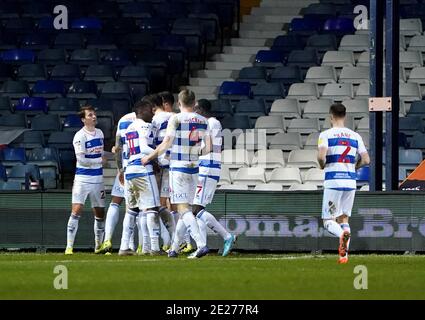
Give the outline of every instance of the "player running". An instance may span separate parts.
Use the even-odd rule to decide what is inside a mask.
[[[177,205],[177,209],[181,217],[176,226],[176,230],[171,249],[169,252],[169,257],[177,257],[180,242],[184,234],[186,227],[197,245],[197,250],[193,256],[188,256],[191,258],[201,258],[209,252],[205,242],[200,234],[198,225],[190,207],[193,202],[195,192],[198,181],[198,173],[199,169],[198,165],[199,155],[208,153],[211,149],[211,140],[208,134],[208,122],[206,118],[193,112],[195,104],[195,97],[194,93],[188,90],[184,90],[179,93],[179,106],[181,113],[172,116],[169,121],[163,142],[149,155],[142,159],[143,163],[148,163],[159,156],[163,154],[171,147],[170,174],[170,197],[171,203]],[[205,148],[200,147],[205,140]]]
[[[356,170],[370,163],[370,159],[363,141],[359,134],[345,127],[346,107],[340,103],[335,103],[330,108],[330,120],[333,127],[325,131],[320,134],[318,142],[318,161],[321,169],[325,170],[324,194],[323,196],[322,217],[326,230],[340,239],[339,250],[339,263],[344,264],[348,262],[348,254],[351,232],[349,222],[354,201],[356,186]],[[360,159],[356,161],[356,155],[360,155]]]
[[[91,106],[87,105],[80,108],[79,116],[84,125],[75,135],[73,139],[73,144],[76,157],[76,169],[72,191],[72,210],[67,227],[67,243],[65,253],[67,255],[73,255],[73,247],[78,227],[79,222],[87,197],[89,196],[95,217],[94,223],[95,243],[95,253],[100,253],[100,248],[103,240],[105,225],[105,215],[104,211],[105,203],[105,194],[103,178],[103,167],[104,137],[103,133],[100,129],[96,128],[97,119],[95,109]]]
[[[205,242],[207,241],[207,233],[206,228],[207,226],[216,233],[218,233],[224,240],[224,244],[222,256],[227,256],[236,240],[236,237],[228,232],[216,219],[212,214],[205,210],[205,207],[212,202],[217,185],[220,178],[221,164],[222,135],[222,128],[221,124],[216,118],[211,116],[211,105],[209,101],[205,99],[200,99],[195,107],[195,112],[203,116],[208,119],[209,130],[212,142],[212,150],[209,154],[199,157],[199,170],[198,183],[195,196],[193,208],[193,212],[196,217],[201,234],[204,238]]]

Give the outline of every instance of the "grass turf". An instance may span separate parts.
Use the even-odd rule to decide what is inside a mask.
[[[188,260],[184,255],[176,259],[170,259],[165,256],[153,257],[120,257],[115,254],[110,256],[103,256],[86,253],[77,253],[71,256],[55,253],[42,254],[28,253],[1,253],[0,258],[0,299],[162,299],[166,300],[217,299],[352,299],[425,299],[425,256],[379,255],[352,255],[348,265],[337,265],[336,255],[272,254],[244,254],[234,253],[225,258],[213,254],[199,260]],[[65,265],[68,270],[68,290],[56,290],[53,285],[56,275],[53,271],[56,265]],[[353,283],[356,276],[353,269],[358,265],[367,266],[368,276],[368,290],[355,290]]]

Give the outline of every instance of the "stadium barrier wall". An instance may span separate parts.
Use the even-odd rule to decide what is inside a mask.
[[[217,191],[214,201],[207,209],[215,215],[219,221],[233,233],[238,235],[238,240],[235,248],[245,250],[298,251],[302,252],[337,249],[338,241],[324,230],[321,219],[322,192],[316,191],[276,192],[244,191]],[[425,192],[357,192],[350,224],[352,232],[351,251],[425,251]],[[66,242],[66,227],[70,212],[71,200],[71,191],[35,192],[0,192],[0,249],[64,249]],[[88,200],[81,219],[75,245],[76,250],[94,248],[93,217]],[[118,248],[121,236],[124,207],[120,207],[120,221],[116,228],[113,240],[114,248]],[[222,247],[222,240],[215,234],[209,233],[208,241],[211,248],[218,249]],[[105,203],[109,204],[110,196]]]

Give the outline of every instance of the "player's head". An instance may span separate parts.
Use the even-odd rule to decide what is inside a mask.
[[[90,105],[83,105],[85,106],[81,106],[79,111],[78,114],[85,127],[95,127],[97,120],[96,112],[94,107]]]
[[[331,122],[333,125],[337,122],[344,122],[346,115],[346,110],[345,106],[341,103],[335,103],[331,105],[329,113],[330,113],[330,118]]]
[[[154,112],[156,109],[160,109],[163,110],[163,106],[162,99],[158,94],[152,94],[145,96],[141,99],[150,102],[154,107]]]
[[[133,108],[137,118],[142,120],[146,122],[151,122],[154,115],[154,106],[150,101],[142,99],[135,103],[134,108]]]
[[[186,89],[184,90],[182,90],[178,95],[179,107],[181,111],[182,107],[183,109],[187,109],[191,110],[194,108],[196,100],[195,99],[195,95],[193,91]]]
[[[211,103],[206,99],[202,99],[198,100],[196,105],[195,106],[194,111],[199,114],[207,118],[211,117]]]
[[[173,112],[173,107],[175,102],[174,95],[171,93],[167,91],[163,91],[158,94],[162,99],[162,101],[163,109],[167,112]]]

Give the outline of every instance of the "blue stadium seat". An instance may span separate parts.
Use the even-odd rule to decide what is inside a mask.
[[[319,19],[313,17],[311,18],[296,18],[292,19],[289,27],[289,31],[291,35],[300,36],[303,41],[303,43],[305,43],[307,38],[312,35],[320,32],[322,27],[323,22]]]
[[[367,184],[369,181],[370,169],[368,165],[357,170],[357,174],[356,181],[357,179],[357,184]]]
[[[301,14],[307,19],[313,18],[315,19],[319,19],[322,21],[324,21],[328,19],[336,16],[336,9],[334,5],[332,4],[317,3],[313,3],[308,6],[308,7],[301,9],[300,14]]]
[[[159,38],[159,43],[156,49],[165,52],[168,56],[168,72],[173,75],[177,74],[181,74],[184,72],[186,63],[187,55],[187,49],[184,36],[178,35],[166,35]]]
[[[337,50],[338,45],[336,36],[333,34],[321,34],[319,35],[314,35],[310,36],[307,40],[306,48],[304,49],[314,49],[320,54],[323,56],[326,51],[333,51]]]
[[[186,7],[181,5],[182,4],[172,2],[168,2],[166,3],[161,3],[155,6],[156,16],[169,22],[170,26],[171,25],[173,21],[177,19],[186,17],[187,15]]]
[[[414,116],[418,116],[422,118],[424,121],[425,117],[425,100],[420,100],[422,101],[414,101],[410,106],[409,112],[408,113],[408,117]]]
[[[226,81],[224,81],[221,85],[219,91],[219,98],[222,99],[228,99],[238,101],[238,100],[247,99],[251,98],[252,95],[251,90],[251,86],[249,82]]]
[[[42,112],[46,113],[48,112],[48,108],[46,100],[42,97],[25,97],[20,99],[18,103],[14,106],[14,111],[22,111],[26,113],[27,114],[36,114]]]
[[[417,149],[399,149],[399,161],[400,165],[405,165],[416,166],[421,163],[423,159],[422,155],[422,151]]]
[[[255,66],[263,66],[267,68],[273,68],[281,66],[283,66],[285,62],[285,56],[283,52],[276,50],[261,50],[259,51],[258,51],[255,58],[255,63],[254,61]]]
[[[127,18],[123,17],[125,18],[113,19],[112,19],[106,22],[104,26],[104,32],[108,34],[111,34],[116,36],[120,36],[128,34],[137,32],[138,28],[136,24],[135,25],[135,20],[131,18]]]
[[[155,44],[154,38],[151,32],[139,32],[137,33],[133,33],[125,35],[120,39],[121,48],[133,53],[142,52],[154,48]]]
[[[95,16],[103,20],[107,19],[112,21],[117,19],[115,18],[118,18],[120,11],[117,2],[106,2],[101,0],[99,1],[95,1],[91,6],[90,10],[93,14],[93,16]]]
[[[147,67],[143,66],[134,66],[130,65],[132,66],[127,66],[122,69],[119,77],[119,81],[129,83],[130,86],[133,93],[137,95],[137,92],[143,96],[147,91],[148,93],[150,86],[149,73]]]
[[[339,18],[331,18],[325,21],[324,25],[323,26],[323,33],[329,33],[333,34],[339,38],[347,34],[354,34],[355,31],[353,19],[347,18],[337,17]]]
[[[101,30],[102,28],[102,23],[100,19],[93,17],[89,17],[87,18],[81,18],[73,19],[71,22],[71,29],[83,31],[88,32],[97,32]]]
[[[207,4],[195,3],[187,7],[189,11],[188,16],[190,18],[195,18],[200,20],[202,25],[205,32],[206,38],[209,42],[215,43],[218,37],[220,27],[220,23],[218,15],[215,12],[212,7]]]
[[[67,96],[68,98],[85,99],[92,99],[97,98],[97,96],[98,90],[95,81],[74,81],[71,85],[68,90]]]
[[[66,116],[63,123],[63,130],[66,131],[77,131],[83,127],[83,123],[80,118],[77,114],[70,114]]]
[[[32,2],[28,3],[22,3],[21,6],[22,11],[21,16],[24,17],[30,17],[38,19],[43,17],[50,16],[52,12],[51,9],[47,3],[41,2]]]
[[[288,66],[297,66],[301,69],[302,73],[302,76],[304,79],[308,68],[319,65],[319,58],[315,49],[312,50],[295,50],[291,52],[288,58],[287,63]]]
[[[242,82],[248,82],[252,85],[257,85],[255,84],[267,82],[267,70],[265,67],[261,66],[255,66],[253,67],[245,67],[240,70],[239,75],[237,81]]]
[[[37,25],[38,30],[39,30],[44,33],[54,33],[58,31],[54,28],[54,18],[50,16],[45,16],[47,17],[42,17],[38,20]]]
[[[278,50],[284,53],[286,57],[287,57],[292,50],[300,50],[304,49],[304,44],[303,42],[298,36],[289,34],[290,35],[283,35],[279,36],[274,39],[273,44],[271,48],[273,50]]]
[[[87,35],[87,49],[98,49],[101,55],[103,56],[105,52],[109,51],[110,50],[117,50],[118,47],[113,38],[110,34],[105,34],[103,33],[99,34],[95,33],[97,34],[91,34]]]
[[[26,162],[26,155],[25,148],[5,148],[1,150],[1,162],[2,162],[4,166],[12,166],[15,164],[20,163],[25,164]]]
[[[54,66],[51,72],[51,76],[50,79],[53,80],[58,80],[62,81],[67,85],[75,81],[79,81],[81,77],[81,71],[78,65],[68,64],[60,64]]]
[[[105,82],[111,81],[115,81],[115,72],[112,66],[108,65],[90,65],[85,72],[84,79],[86,81],[95,81],[99,89],[101,89],[101,88]]]
[[[185,44],[188,50],[188,54],[191,59],[198,61],[202,58],[204,53],[203,48],[205,48],[204,44],[206,36],[201,23],[198,19],[188,18],[184,18],[182,19],[176,19],[172,25],[171,34],[179,35],[183,36],[185,40]]]
[[[35,59],[35,55],[33,51],[32,50],[22,49],[14,49],[6,51],[5,51],[0,54],[0,59],[3,63],[15,65],[20,65],[30,63],[34,63]]]
[[[153,17],[151,18],[147,18],[141,19],[141,20],[138,24],[139,29],[143,32],[149,32],[155,37],[153,38],[157,38],[162,35],[167,34],[168,34],[170,26],[169,26],[167,22],[157,17]]]
[[[64,96],[65,94],[65,89],[64,82],[60,80],[40,80],[35,83],[35,84],[32,90],[33,92],[33,96],[39,97],[43,97],[47,99],[52,99]]]
[[[424,132],[424,125],[422,121],[422,118],[418,116],[410,116],[406,117],[403,117],[399,118],[399,130],[409,136],[413,135],[415,131]]]
[[[18,18],[19,16],[20,8],[18,3],[16,2],[3,2],[2,5],[0,12],[0,19]]]
[[[156,92],[164,90],[168,74],[168,61],[169,61],[167,52],[162,51],[150,50],[138,55],[138,59],[137,66],[142,66],[147,68],[149,76],[150,84],[150,90]]]
[[[6,34],[20,35],[23,34],[28,33],[33,31],[34,25],[32,18],[28,17],[26,18],[15,18],[7,19],[4,24],[4,30]]]

